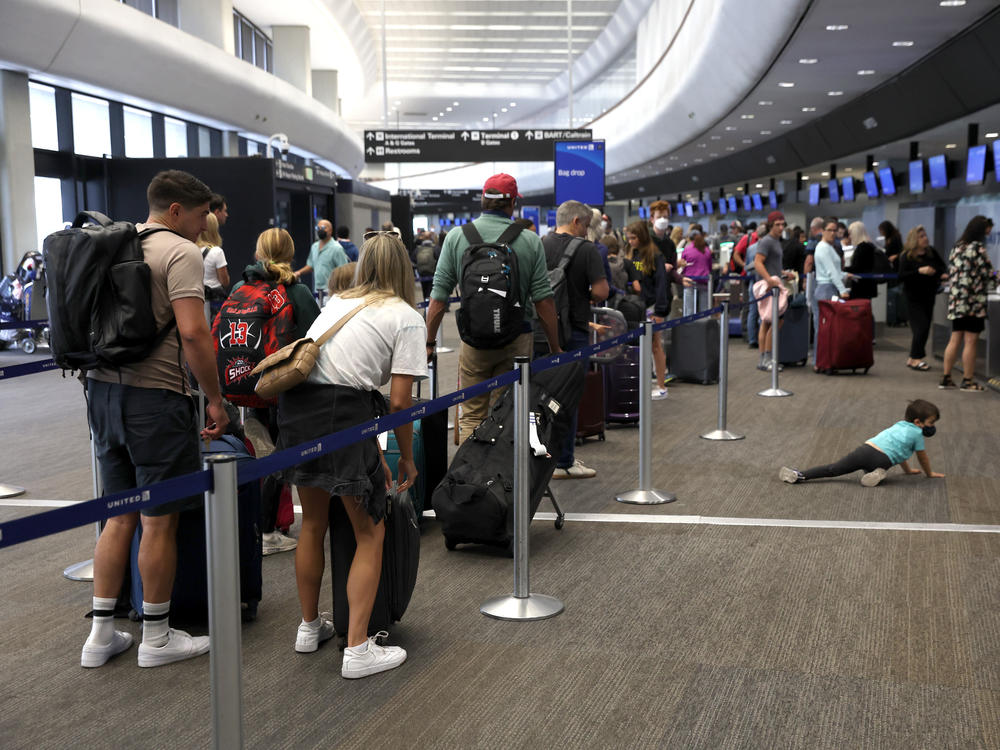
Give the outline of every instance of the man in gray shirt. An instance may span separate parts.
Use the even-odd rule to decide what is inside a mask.
[[[780,238],[786,226],[785,216],[779,211],[773,211],[768,215],[765,227],[765,232],[757,244],[757,251],[753,260],[754,268],[759,278],[766,281],[768,290],[781,286],[783,250]],[[761,369],[769,369],[773,366],[772,355],[771,321],[761,319],[758,337],[759,347],[761,351]]]

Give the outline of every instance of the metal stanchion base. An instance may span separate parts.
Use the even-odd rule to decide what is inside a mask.
[[[25,488],[6,484],[0,483],[0,498],[9,498],[18,496],[26,492]]]
[[[701,435],[700,437],[707,440],[722,441],[742,440],[746,436],[726,430],[717,429]]]
[[[455,350],[452,348],[445,346],[440,346],[435,349],[436,353],[441,354],[453,353]]]
[[[90,582],[94,580],[93,567],[93,560],[88,560],[67,567],[63,572],[64,577],[70,580],[84,582]]]
[[[526,597],[517,597],[513,595],[498,597],[489,600],[481,606],[480,610],[482,614],[495,619],[510,621],[527,621],[547,619],[560,614],[564,609],[564,604],[559,600],[550,596],[539,594],[530,594]]]
[[[677,500],[677,496],[672,493],[654,489],[644,490],[637,489],[626,492],[620,495],[616,496],[616,501],[629,504],[650,505],[671,503]]]
[[[792,396],[793,393],[780,388],[769,388],[757,393],[758,396],[767,397],[783,397]]]

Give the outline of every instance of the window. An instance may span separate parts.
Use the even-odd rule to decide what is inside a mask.
[[[35,176],[34,181],[36,220],[36,229],[38,241],[37,249],[41,249],[44,238],[53,232],[63,229],[65,224],[62,201],[61,179],[52,177],[41,177]]]
[[[183,121],[168,117],[164,117],[165,149],[165,155],[167,158],[188,157],[187,138],[187,125]]]
[[[247,140],[247,156],[255,155],[261,152],[258,143],[254,141]]]
[[[32,142],[33,147],[51,150],[58,150],[58,137],[57,118],[54,88],[33,82],[29,82],[29,105]]]
[[[170,24],[174,26],[178,26],[178,15],[177,0],[121,0],[122,3]]]
[[[109,108],[108,101],[76,93],[71,94],[73,123],[74,149],[77,154],[99,156],[111,153]]]
[[[148,112],[127,106],[123,106],[124,122],[125,146],[126,158],[150,158],[154,156],[152,130],[152,115]]]
[[[198,130],[199,156],[204,157],[212,156],[211,141],[211,130],[208,128],[203,126],[199,126]]]
[[[272,43],[265,33],[238,12],[233,10],[235,54],[241,59],[269,72],[273,72],[272,51]]]

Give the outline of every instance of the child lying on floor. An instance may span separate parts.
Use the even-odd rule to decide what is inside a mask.
[[[930,478],[943,478],[945,474],[932,472],[929,458],[925,449],[924,438],[934,436],[936,429],[934,425],[939,417],[939,409],[928,401],[917,399],[908,404],[903,420],[886,429],[837,462],[812,468],[802,472],[792,468],[782,467],[779,472],[779,479],[792,484],[814,479],[840,476],[860,470],[865,472],[861,478],[862,485],[869,487],[877,486],[885,477],[891,467],[899,463],[905,474],[919,474],[920,469],[911,469],[907,461],[914,452],[926,476]]]

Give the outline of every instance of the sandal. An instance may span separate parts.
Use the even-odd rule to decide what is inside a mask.
[[[907,367],[914,370],[923,371],[928,371],[930,368],[926,361],[920,361],[916,363],[908,363]]]
[[[939,389],[944,389],[955,388],[956,385],[950,376],[946,374],[942,378],[938,386]]]
[[[980,392],[985,391],[985,388],[970,378],[963,378],[960,388],[961,391]]]

